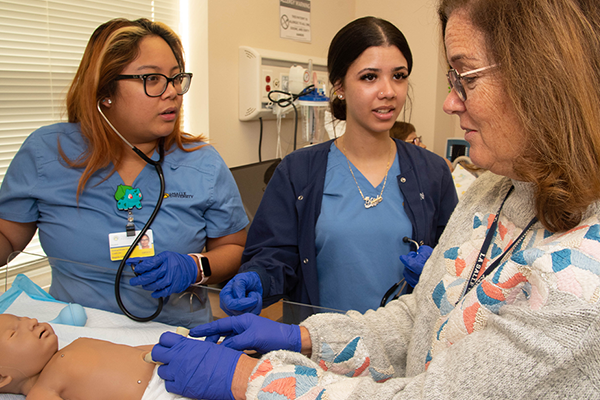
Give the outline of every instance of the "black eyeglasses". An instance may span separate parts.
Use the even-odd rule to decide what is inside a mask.
[[[448,83],[450,84],[449,91],[455,89],[459,97],[463,102],[467,100],[467,95],[464,87],[461,80],[470,75],[484,71],[493,68],[497,66],[497,64],[492,65],[465,72],[466,73],[460,74],[454,69],[450,69],[447,74]]]
[[[135,79],[143,79],[145,94],[150,97],[160,97],[166,90],[169,83],[172,83],[178,95],[184,95],[189,89],[193,73],[179,73],[170,78],[160,73],[149,73],[151,74],[135,75],[118,75],[114,80]]]

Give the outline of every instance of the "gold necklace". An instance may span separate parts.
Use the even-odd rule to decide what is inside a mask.
[[[364,206],[366,209],[371,208],[376,206],[382,202],[382,195],[384,191],[386,184],[391,160],[394,153],[392,147],[392,156],[388,160],[382,189],[380,193],[377,197],[373,198],[368,196],[365,197],[356,179],[354,174],[350,163],[348,158],[344,143],[342,142],[342,147],[345,157],[346,155],[348,166],[353,178],[361,196],[364,202]]]

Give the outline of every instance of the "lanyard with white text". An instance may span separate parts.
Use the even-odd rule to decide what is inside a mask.
[[[523,239],[525,235],[534,223],[537,222],[537,217],[533,218],[516,239],[493,263],[489,265],[483,273],[479,276],[480,271],[497,228],[499,216],[505,202],[514,188],[512,185],[501,204],[499,209],[489,229],[469,279],[457,303],[475,286],[478,284],[498,266],[507,253],[511,251],[513,247]]]

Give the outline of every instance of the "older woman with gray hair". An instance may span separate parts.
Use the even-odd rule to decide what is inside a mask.
[[[302,322],[300,339],[290,340],[292,328],[245,315],[198,326],[191,331],[196,336],[228,336],[223,345],[175,338],[167,332],[153,351],[153,357],[167,363],[161,367],[169,379],[186,381],[186,395],[203,397],[208,391],[192,391],[212,385],[199,375],[231,370],[231,378],[222,389],[235,398],[274,398],[277,393],[288,398],[469,399],[509,398],[578,399],[600,398],[600,151],[600,6],[597,0],[442,0],[438,7],[449,69],[450,92],[444,104],[445,112],[459,116],[474,164],[489,171],[478,178],[457,206],[414,291],[375,311],[342,315],[320,314]],[[251,348],[267,354],[257,361],[236,351]]]

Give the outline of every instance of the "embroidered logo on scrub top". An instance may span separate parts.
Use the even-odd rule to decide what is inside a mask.
[[[123,210],[127,211],[133,209],[134,207],[140,209],[142,208],[141,199],[142,201],[142,194],[140,189],[125,185],[119,185],[115,193],[115,199],[117,202],[117,207],[119,210]]]
[[[165,194],[165,198],[170,197],[168,198],[186,199],[190,199],[194,197],[195,196],[184,191],[182,192],[175,192],[167,193]]]

